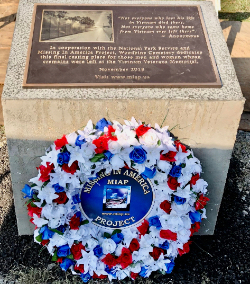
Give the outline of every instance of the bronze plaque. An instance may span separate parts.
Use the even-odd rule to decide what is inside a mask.
[[[35,4],[33,20],[23,86],[28,87],[40,86],[45,87],[55,86],[60,87],[80,86],[130,87],[221,87],[221,82],[211,48],[200,6],[161,5],[45,5]]]

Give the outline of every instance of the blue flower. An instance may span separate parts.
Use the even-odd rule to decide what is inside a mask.
[[[78,219],[79,217],[81,222],[83,220],[82,215],[83,214],[79,211],[78,210],[75,214]]]
[[[72,265],[75,265],[75,262],[73,260],[66,258],[64,259],[63,260],[63,261],[60,265],[61,269],[65,271]]]
[[[175,264],[172,259],[170,263],[165,263],[166,269],[166,273],[169,274],[172,272],[175,265]]]
[[[108,127],[109,125],[113,125],[112,124],[111,122],[106,120],[107,119],[103,118],[99,120],[96,124],[96,129],[98,129],[102,131],[104,131],[104,127]]]
[[[75,142],[75,145],[80,147],[81,149],[81,145],[82,145],[87,142],[86,141],[85,139],[80,140],[79,138],[82,136],[78,135]]]
[[[121,233],[117,233],[113,235],[112,234],[111,239],[117,244],[118,244],[124,239],[124,235]]]
[[[70,152],[66,151],[65,152],[59,153],[57,157],[57,163],[60,165],[62,165],[66,163],[67,164],[69,162],[70,158]]]
[[[176,204],[180,205],[185,203],[186,202],[186,198],[183,198],[178,196],[174,196],[174,200],[176,203]]]
[[[81,201],[79,194],[75,194],[77,195],[72,196],[72,201],[73,199],[74,204],[80,203]]]
[[[68,245],[65,245],[58,247],[57,254],[58,257],[65,257],[71,254],[70,247]]]
[[[55,191],[58,193],[65,191],[64,190],[64,188],[63,187],[58,184],[60,183],[57,183],[51,186],[55,189]]]
[[[25,184],[24,188],[22,190],[23,193],[27,195],[24,196],[24,198],[28,198],[26,197],[31,198],[32,198],[34,193],[31,187],[27,184]]]
[[[109,151],[105,151],[107,152],[103,153],[106,159],[110,161],[110,160],[114,155]]]
[[[169,248],[169,242],[166,240],[163,244],[159,244],[159,247],[165,250],[168,250]]]
[[[141,276],[145,278],[146,276],[147,278],[147,272],[148,270],[146,266],[143,266],[141,269],[140,273],[138,274]]]
[[[156,174],[156,170],[155,166],[152,171],[150,168],[146,167],[145,167],[145,169],[143,173],[141,174],[144,179],[148,179],[146,178],[152,179]]]
[[[169,174],[169,175],[173,177],[177,177],[177,178],[181,176],[181,172],[182,168],[183,167],[174,165],[173,166],[170,171]]]
[[[57,230],[63,233],[65,232],[66,228],[62,225],[61,225],[55,229],[57,229]]]
[[[99,245],[97,245],[93,250],[95,256],[99,258],[100,257],[103,255],[103,250],[101,246]]]
[[[49,229],[48,228],[47,224],[46,226],[43,226],[40,230],[40,235],[42,232],[42,238],[43,240],[47,240],[51,238],[52,238],[55,233],[56,232],[54,232]]]
[[[107,266],[106,264],[105,270],[107,273],[111,275],[115,278],[116,278],[116,270],[113,268],[109,268],[108,264]]]
[[[92,278],[89,273],[88,271],[86,274],[81,274],[80,276],[83,282],[86,283]]]
[[[158,229],[162,228],[161,227],[161,223],[158,216],[153,216],[148,219],[149,225],[150,226],[154,226]]]
[[[135,146],[133,150],[130,152],[129,157],[132,160],[136,163],[141,164],[142,164],[146,161],[147,157],[147,152],[141,147],[143,146]]]
[[[197,211],[193,212],[189,212],[189,217],[191,220],[192,224],[194,224],[196,222],[201,222],[201,214]]]

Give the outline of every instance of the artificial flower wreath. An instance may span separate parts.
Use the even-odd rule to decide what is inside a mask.
[[[170,135],[167,127],[161,127],[156,123],[154,128],[133,118],[123,125],[116,121],[110,122],[103,118],[94,125],[90,119],[85,128],[56,140],[41,158],[42,162],[38,169],[38,176],[30,180],[31,185],[26,185],[22,190],[28,198],[27,207],[31,221],[36,227],[34,233],[34,240],[47,248],[52,257],[52,261],[58,262],[63,270],[71,269],[72,273],[80,275],[84,283],[93,278],[123,279],[129,277],[135,280],[138,276],[147,277],[154,271],[159,271],[164,274],[173,272],[175,258],[189,252],[190,237],[199,230],[201,220],[206,217],[205,205],[209,199],[205,196],[207,189],[207,183],[199,177],[202,170],[200,163],[191,150]],[[140,176],[151,181],[155,194],[154,204],[149,213],[137,226],[112,230],[97,226],[81,212],[81,190],[85,184],[98,178],[101,171],[107,174],[120,169],[129,169],[136,170]]]

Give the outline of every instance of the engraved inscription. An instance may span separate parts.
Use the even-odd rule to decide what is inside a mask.
[[[181,86],[207,86],[211,84],[217,87],[221,86],[218,73],[205,31],[202,25],[201,13],[198,6],[106,6],[76,6],[59,6],[53,5],[49,8],[45,5],[37,5],[36,15],[40,15],[41,20],[35,23],[32,49],[31,50],[26,85],[38,84],[54,84],[69,85],[74,83],[89,86],[105,84],[117,85],[127,84],[132,86],[138,84],[157,86],[159,84],[172,87],[177,84]],[[55,16],[59,16],[57,22],[53,23]],[[52,21],[54,26],[48,24]]]

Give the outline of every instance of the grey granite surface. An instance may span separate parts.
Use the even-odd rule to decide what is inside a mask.
[[[181,99],[216,100],[244,100],[242,94],[224,37],[214,8],[212,2],[208,1],[137,1],[87,0],[28,0],[20,0],[19,5],[16,24],[9,61],[2,99],[86,99]],[[43,88],[34,88],[24,89],[22,85],[29,41],[33,9],[35,3],[42,4],[50,3],[57,4],[131,4],[172,5],[200,5],[203,13],[206,26],[220,76],[223,84],[223,88],[125,88],[53,88],[49,89]]]

